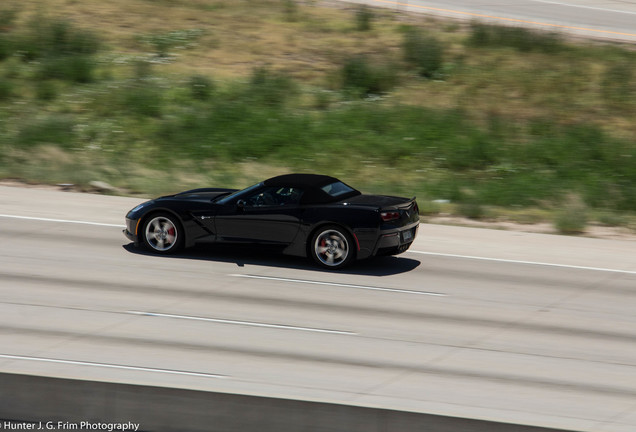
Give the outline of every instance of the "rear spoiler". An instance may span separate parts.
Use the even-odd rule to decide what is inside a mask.
[[[413,206],[413,205],[417,206],[416,199],[415,195],[414,197],[402,203],[381,207],[381,210],[385,210],[398,209],[404,210],[409,208]]]

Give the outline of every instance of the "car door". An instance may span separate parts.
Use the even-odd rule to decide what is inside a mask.
[[[224,205],[215,216],[214,223],[218,240],[224,241],[253,242],[279,244],[288,244],[292,242],[299,230],[301,213],[299,202],[302,192],[299,188],[283,187],[272,187],[264,186],[246,196],[240,197],[237,201]]]

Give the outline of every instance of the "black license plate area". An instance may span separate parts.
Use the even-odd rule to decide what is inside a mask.
[[[408,230],[401,232],[401,239],[402,243],[407,243],[412,242],[414,237],[412,228],[409,230]]]

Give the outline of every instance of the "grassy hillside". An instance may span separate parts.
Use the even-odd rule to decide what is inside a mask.
[[[532,221],[565,211],[563,230],[576,230],[588,214],[605,224],[631,224],[636,206],[636,53],[622,46],[569,40],[562,36],[519,29],[452,22],[390,10],[375,10],[316,0],[4,0],[0,6],[0,177],[47,183],[72,183],[84,188],[93,180],[107,181],[126,193],[157,194],[206,185],[244,186],[269,175],[294,171],[333,174],[366,191],[418,196],[422,208],[431,213],[454,212],[477,218],[498,216]]]

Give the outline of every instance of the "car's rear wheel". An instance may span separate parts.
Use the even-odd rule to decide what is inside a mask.
[[[183,235],[179,221],[175,216],[165,213],[151,215],[145,222],[142,229],[144,243],[151,251],[162,254],[166,254],[173,253],[179,250],[183,244]]]
[[[353,246],[353,241],[350,234],[342,228],[337,226],[326,226],[319,229],[312,238],[310,251],[313,259],[320,265],[326,268],[335,269],[339,269],[345,267],[354,259],[355,253]]]

